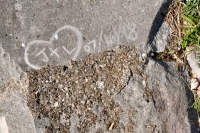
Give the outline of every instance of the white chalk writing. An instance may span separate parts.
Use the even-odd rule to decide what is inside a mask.
[[[42,54],[43,54],[44,58],[43,57],[42,61],[46,62],[50,61],[49,60],[45,52],[44,52],[46,48],[43,49],[38,53],[35,55],[38,56]]]
[[[57,50],[58,48],[54,49],[56,50],[53,50],[50,48],[48,48],[52,51],[51,52],[50,56],[56,55],[59,59],[59,56],[57,52]]]
[[[27,44],[26,45],[24,57],[25,62],[32,68],[35,69],[39,69],[43,66],[37,65],[35,63],[31,63],[29,59],[31,56],[35,55],[35,58],[39,58],[40,61],[47,63],[51,61],[50,58],[55,58],[59,59],[63,56],[63,52],[69,56],[67,60],[76,60],[81,51],[82,47],[83,48],[83,52],[90,53],[94,53],[99,52],[106,48],[107,51],[117,45],[121,45],[122,43],[121,42],[125,40],[129,42],[131,42],[135,41],[138,37],[138,35],[136,31],[136,25],[133,23],[129,23],[127,24],[119,25],[119,27],[111,28],[110,32],[106,32],[102,29],[99,36],[98,41],[95,39],[83,44],[82,35],[82,33],[76,27],[68,25],[62,27],[55,32],[50,39],[50,41],[36,40],[32,41]],[[73,44],[72,48],[68,46],[63,45],[61,46],[54,46],[54,41],[59,40],[59,33],[62,31],[69,31],[70,35],[72,31],[74,33],[75,33],[77,39],[77,43]],[[44,48],[37,48],[37,46],[40,46]],[[35,52],[30,53],[28,52],[33,51]],[[30,50],[31,48],[35,50]]]
[[[97,48],[96,44],[96,40],[93,40],[88,43],[84,45],[84,51],[88,53],[92,53],[96,52],[96,46]]]
[[[70,54],[77,48],[75,48],[71,51],[70,51],[63,46],[61,47],[68,53],[66,54]]]
[[[102,44],[104,44],[108,47],[106,48],[109,49],[113,47],[113,45],[119,45],[121,44],[121,40],[124,38],[128,41],[135,41],[138,37],[138,35],[136,31],[136,25],[133,23],[127,23],[129,24],[120,25],[117,30],[115,27],[108,35],[107,33],[107,35],[103,33],[103,29],[100,34],[98,48],[98,52],[102,50],[101,49]]]
[[[30,62],[29,59],[29,49],[34,46],[37,45],[43,45],[49,47],[53,45],[53,42],[55,38],[57,41],[58,37],[58,33],[65,30],[69,30],[74,32],[77,36],[77,44],[76,51],[74,49],[70,52],[68,50],[67,52],[71,54],[71,52],[72,52],[75,51],[75,52],[72,58],[70,59],[75,60],[76,60],[77,57],[80,52],[80,51],[82,47],[82,34],[76,27],[67,25],[65,26],[64,26],[57,30],[53,35],[50,40],[51,41],[35,40],[28,43],[25,49],[24,58],[25,61],[31,68],[36,69],[40,69],[42,66],[37,65]],[[37,56],[39,56],[41,54],[45,57],[41,60],[48,63],[49,59],[45,53],[44,54],[45,49],[43,50],[36,55]],[[52,52],[50,56],[55,55],[59,58],[59,53],[58,55],[57,50],[54,50],[50,49]],[[65,49],[64,49],[65,51],[67,50]]]

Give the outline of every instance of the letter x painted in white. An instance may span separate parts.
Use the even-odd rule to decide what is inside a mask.
[[[54,50],[53,51],[50,47],[49,49],[51,52],[50,56],[56,55],[59,59],[59,54],[57,53],[57,49],[59,48],[57,48]]]

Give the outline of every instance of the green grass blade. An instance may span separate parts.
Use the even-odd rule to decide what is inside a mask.
[[[191,24],[192,25],[196,25],[195,21],[194,21],[190,18],[188,16],[182,15],[181,17]]]

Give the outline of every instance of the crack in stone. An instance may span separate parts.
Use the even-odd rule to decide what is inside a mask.
[[[129,83],[132,77],[133,77],[133,73],[131,69],[129,67],[130,73],[128,77],[128,80],[124,86],[117,94],[117,95],[121,93],[128,84],[129,86]]]

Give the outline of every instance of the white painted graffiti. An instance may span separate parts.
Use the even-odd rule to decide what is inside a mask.
[[[31,68],[35,69],[39,69],[42,67],[31,63],[29,60],[28,56],[29,56],[28,50],[29,50],[31,46],[36,45],[34,44],[48,45],[50,46],[54,40],[54,39],[58,40],[58,33],[64,30],[70,30],[74,32],[75,32],[75,35],[76,33],[78,39],[77,44],[76,51],[73,57],[72,56],[72,60],[75,60],[80,52],[80,51],[82,47],[82,34],[76,27],[67,25],[65,26],[64,26],[57,30],[53,35],[50,40],[51,41],[35,40],[33,41],[28,43],[25,49],[24,59],[25,61]],[[42,54],[45,57],[41,60],[48,63],[49,59],[45,53],[45,50],[47,49],[44,49],[42,50],[35,55],[38,56]],[[51,56],[56,55],[59,59],[59,54],[57,53],[57,49],[53,50],[50,47],[49,49],[53,52],[49,55]],[[69,51],[65,48],[64,50],[68,53],[72,54],[70,53],[75,50],[75,48],[71,51]]]
[[[52,36],[49,41],[39,40],[35,40],[30,42],[26,45],[25,50],[24,59],[28,66],[29,66],[34,69],[40,69],[42,66],[31,63],[30,58],[31,56],[45,63],[49,62],[51,58],[55,57],[59,59],[61,58],[63,52],[72,56],[67,60],[76,60],[82,48],[84,51],[82,52],[91,53],[101,52],[104,46],[104,49],[108,50],[112,48],[117,45],[122,45],[121,41],[124,39],[130,42],[131,42],[135,41],[138,37],[138,35],[136,31],[136,25],[133,23],[128,23],[112,29],[111,31],[106,34],[104,33],[103,29],[101,30],[98,41],[94,39],[83,45],[82,33],[76,27],[68,25],[62,27],[55,32]],[[69,48],[65,46],[61,46],[53,47],[53,45],[54,41],[59,40],[59,36],[58,34],[63,31],[67,31],[75,33],[75,34],[77,38],[77,43],[73,45],[73,49],[69,51]],[[33,48],[34,45],[34,52],[30,53],[32,47]],[[37,48],[36,45],[38,46],[39,45],[43,47],[44,48]],[[48,50],[50,54],[46,54]]]
[[[103,30],[101,31],[99,39],[98,48],[98,52],[102,50],[101,49],[102,44],[106,44],[108,50],[109,49],[113,47],[113,45],[118,45],[122,44],[121,41],[124,37],[127,41],[135,41],[138,37],[138,35],[136,31],[136,25],[133,23],[127,23],[129,24],[120,25],[117,30],[115,27],[108,35],[103,33]]]

